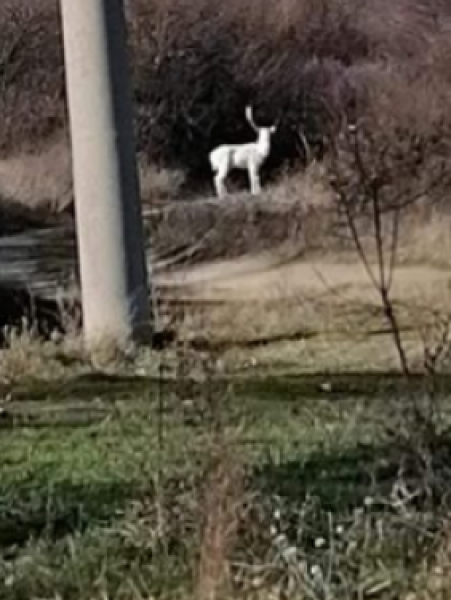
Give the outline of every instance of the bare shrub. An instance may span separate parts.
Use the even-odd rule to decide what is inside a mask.
[[[237,0],[228,3],[219,10],[213,0],[177,0],[173,2],[138,0],[127,5],[139,151],[158,166],[187,168],[192,175],[210,176],[207,153],[219,143],[247,142],[253,134],[241,118],[244,105],[256,104],[256,119],[264,123],[280,118],[280,124],[266,172],[277,170],[287,159],[304,162],[306,156],[298,135],[303,132],[319,157],[328,149],[324,144],[325,133],[339,128],[341,114],[361,111],[369,81],[377,82],[381,89],[386,86],[383,65],[394,74],[399,71],[414,79],[427,68],[430,74],[440,73],[444,82],[449,82],[450,51],[447,40],[451,19],[446,3],[404,0],[354,3],[349,0],[287,0],[274,4],[261,0],[252,0],[244,5]],[[44,0],[31,6],[23,0],[9,0],[0,8],[0,151],[3,155],[20,152],[32,146],[38,151],[43,142],[66,126],[61,34],[57,0]]]
[[[451,124],[446,114],[447,101],[433,81],[423,82],[423,86],[410,87],[407,81],[402,80],[381,90],[378,85],[376,97],[369,96],[370,105],[366,113],[354,122],[348,122],[335,142],[329,165],[331,176],[330,180],[338,202],[338,209],[350,231],[352,242],[356,247],[370,277],[380,294],[391,327],[395,330],[393,310],[389,297],[397,254],[402,212],[416,202],[444,195],[451,187],[451,175],[449,164],[451,149],[449,133]],[[407,373],[409,369],[399,338],[397,344],[403,371]],[[371,263],[374,259],[377,265],[373,270]],[[430,97],[431,87],[436,93]]]
[[[156,165],[148,161],[145,156],[140,158],[139,163],[140,182],[141,196],[143,203],[151,205],[176,199],[180,194],[186,179],[185,173],[180,169],[172,169]]]
[[[36,145],[64,127],[64,79],[61,32],[58,15],[58,2],[54,0],[47,0],[31,4],[22,0],[8,0],[0,9],[0,92],[0,154],[4,156],[14,151],[37,149]]]
[[[407,381],[411,381],[414,369],[408,355],[397,305],[394,299],[392,290],[405,211],[420,201],[430,201],[447,193],[451,185],[451,172],[450,165],[451,149],[449,132],[451,123],[447,115],[447,96],[433,78],[428,78],[419,85],[395,79],[373,97],[369,89],[367,110],[356,120],[348,122],[334,142],[329,164],[331,184],[335,192],[339,217],[342,221],[343,229],[357,253],[378,296],[385,319],[397,353],[400,369]],[[393,428],[392,434],[405,445],[405,464],[421,475],[421,494],[432,497],[438,491],[439,483],[435,475],[435,455],[437,435],[441,430],[441,421],[438,416],[434,386],[430,384],[428,376],[435,375],[441,362],[449,355],[449,317],[436,319],[441,333],[428,343],[424,335],[423,362],[424,383],[420,392],[409,395],[410,409]]]
[[[441,197],[448,191],[451,184],[451,173],[449,167],[451,152],[450,136],[451,122],[447,114],[450,95],[449,91],[440,87],[440,83],[434,78],[425,78],[421,81],[412,82],[403,76],[397,77],[390,69],[383,86],[380,79],[376,85],[368,87],[365,109],[358,115],[344,123],[340,135],[333,139],[331,147],[333,148],[328,165],[331,176],[330,180],[338,198],[357,214],[364,215],[370,201],[376,198],[382,211],[397,212],[419,200]]]

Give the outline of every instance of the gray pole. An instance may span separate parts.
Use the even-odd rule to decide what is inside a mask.
[[[105,339],[120,341],[131,339],[142,341],[150,332],[151,316],[144,245],[144,241],[133,128],[132,105],[126,51],[126,25],[122,0],[61,0],[67,93],[73,161],[75,204],[85,340],[89,346]]]

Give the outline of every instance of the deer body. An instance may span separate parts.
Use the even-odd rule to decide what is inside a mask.
[[[225,144],[218,147],[211,152],[209,156],[210,164],[214,174],[214,183],[216,192],[219,197],[225,196],[227,192],[225,185],[225,180],[229,173],[233,169],[240,169],[248,171],[251,193],[254,195],[261,193],[260,173],[260,169],[270,152],[271,136],[275,130],[275,126],[267,127],[257,127],[253,120],[251,107],[246,107],[246,118],[254,130],[257,134],[257,141],[243,144]]]

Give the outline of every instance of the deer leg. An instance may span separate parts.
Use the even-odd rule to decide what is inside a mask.
[[[258,169],[254,167],[249,167],[248,172],[249,176],[249,180],[251,192],[252,195],[257,195],[261,193],[261,185],[259,176]]]
[[[214,180],[216,193],[218,197],[222,197],[226,195],[227,192],[224,183],[223,179],[221,176],[217,175]]]
[[[227,190],[225,184],[225,179],[227,175],[227,171],[220,169],[216,174],[214,178],[214,184],[217,196],[220,197],[227,195]]]

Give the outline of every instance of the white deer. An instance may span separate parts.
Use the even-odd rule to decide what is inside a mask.
[[[276,130],[276,125],[265,127],[259,127],[254,123],[252,107],[247,105],[245,112],[246,119],[257,134],[257,141],[243,144],[225,144],[218,147],[211,151],[209,155],[210,164],[214,174],[214,184],[216,192],[219,197],[225,196],[227,192],[225,185],[225,180],[232,169],[242,169],[248,171],[251,194],[256,195],[261,192],[260,171],[263,164],[270,152],[271,136]]]

